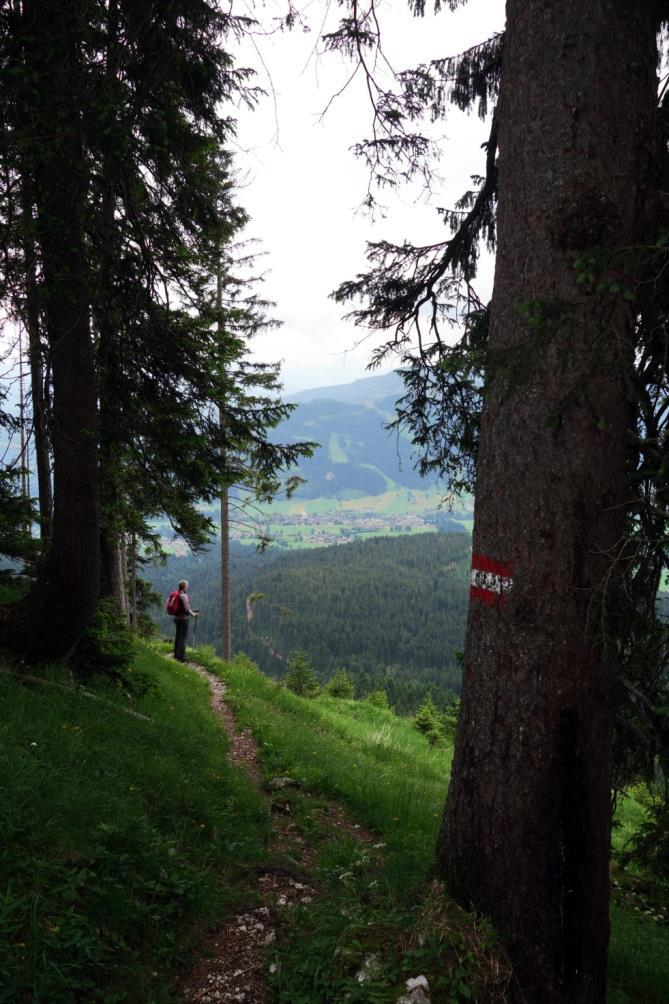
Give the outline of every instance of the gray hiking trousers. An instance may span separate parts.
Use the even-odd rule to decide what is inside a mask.
[[[189,617],[181,617],[179,618],[174,618],[175,624],[174,658],[179,661],[185,662],[186,658],[186,646],[188,634],[189,622]]]

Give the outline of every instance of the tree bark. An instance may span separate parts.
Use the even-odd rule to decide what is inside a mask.
[[[37,213],[35,230],[42,261],[42,298],[52,371],[53,403],[54,515],[50,548],[38,582],[23,601],[12,609],[5,608],[0,641],[29,661],[68,658],[89,622],[99,597],[99,530],[97,477],[97,421],[96,376],[91,334],[84,235],[87,169],[81,143],[81,115],[86,86],[81,73],[78,30],[82,12],[73,0],[34,0],[24,5],[28,86],[35,85],[31,99],[33,114],[30,124],[32,148],[27,159],[32,169]]]
[[[121,540],[117,539],[115,543],[115,591],[122,614],[126,621],[128,620],[128,602],[126,592],[126,565],[124,553],[124,549],[121,544]]]
[[[21,492],[25,500],[30,499],[29,478],[29,445],[26,433],[25,408],[24,378],[23,359],[23,339],[21,333],[19,337],[19,404],[20,426],[20,450],[21,472]]]
[[[121,568],[120,539],[122,535],[122,522],[120,518],[123,471],[120,428],[121,424],[120,375],[118,336],[114,320],[114,294],[111,275],[115,233],[114,196],[117,182],[117,153],[108,150],[102,160],[101,179],[103,185],[100,219],[95,236],[99,256],[96,307],[93,320],[97,338],[97,361],[99,396],[99,477],[101,496],[104,501],[101,513],[101,554],[102,558],[101,597],[114,597],[121,613],[129,616],[125,592],[125,578]],[[106,93],[113,96],[118,69],[118,0],[109,0],[107,11],[107,44],[105,58]]]
[[[619,248],[643,239],[644,185],[651,184],[656,96],[656,53],[652,3],[615,0],[508,0],[502,83],[498,108],[499,178],[498,244],[476,497],[472,591],[467,632],[460,726],[445,813],[437,849],[438,865],[458,900],[490,916],[509,945],[524,1002],[604,1002],[608,935],[608,860],[610,847],[611,687],[616,668],[607,632],[619,576],[615,563],[628,503],[626,433],[631,424],[629,377],[633,363],[630,310],[622,298],[588,294],[575,282],[574,257],[587,248]]]

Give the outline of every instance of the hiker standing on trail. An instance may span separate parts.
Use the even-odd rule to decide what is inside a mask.
[[[199,610],[192,610],[187,592],[188,588],[188,580],[181,580],[178,584],[178,590],[171,592],[167,602],[167,613],[174,617],[175,627],[174,658],[182,662],[186,662],[186,645],[188,633],[188,626],[190,617],[198,618]]]

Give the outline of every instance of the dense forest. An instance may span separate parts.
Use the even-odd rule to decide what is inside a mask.
[[[325,682],[337,668],[347,668],[355,678],[359,694],[385,688],[392,705],[401,713],[413,712],[429,692],[444,707],[460,689],[460,669],[456,653],[462,650],[467,608],[471,538],[466,534],[429,534],[394,538],[380,538],[310,551],[257,553],[252,547],[233,547],[231,565],[233,650],[246,652],[269,676],[283,678],[287,659],[295,648],[305,649],[321,682]],[[164,597],[180,578],[189,579],[192,604],[201,610],[197,639],[220,647],[220,559],[214,549],[201,557],[171,558],[165,567],[148,569],[152,583]],[[161,629],[172,630],[170,618],[160,617]]]

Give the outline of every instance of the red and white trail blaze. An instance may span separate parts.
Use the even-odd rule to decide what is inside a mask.
[[[470,599],[489,605],[500,605],[504,602],[506,595],[513,586],[513,579],[510,566],[506,563],[497,561],[485,555],[473,554],[470,584]]]

